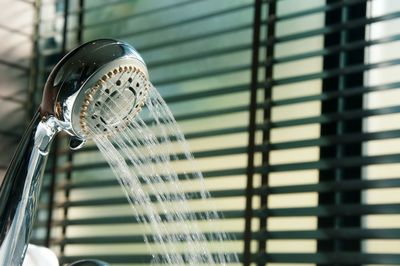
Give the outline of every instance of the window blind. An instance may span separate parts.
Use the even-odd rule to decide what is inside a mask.
[[[388,0],[296,0],[244,0],[116,1],[43,1],[41,8],[47,15],[41,21],[39,69],[44,77],[63,53],[82,42],[102,37],[118,38],[130,42],[142,54],[149,67],[151,80],[166,100],[183,130],[213,198],[208,204],[216,206],[226,219],[220,222],[220,228],[233,234],[237,240],[226,242],[226,251],[238,253],[244,265],[395,265],[400,263],[399,192],[400,179],[396,173],[399,168],[399,105],[397,72],[399,60],[396,50],[399,40],[398,28],[400,7]],[[150,263],[150,259],[142,239],[143,228],[133,219],[127,202],[107,165],[92,144],[77,152],[68,151],[65,138],[59,138],[47,174],[35,238],[38,243],[46,242],[57,251],[62,262],[67,263],[82,258],[99,258],[116,265],[142,265]],[[193,199],[190,203],[195,212],[206,209]],[[186,180],[184,185],[189,193],[193,188]],[[178,163],[177,168],[184,172],[186,167]]]

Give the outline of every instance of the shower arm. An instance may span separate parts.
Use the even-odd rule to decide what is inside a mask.
[[[30,232],[32,228],[40,191],[45,164],[48,156],[50,145],[56,133],[59,131],[58,120],[53,117],[47,119],[43,119],[38,110],[24,134],[9,166],[0,188],[0,265],[21,265],[26,251],[30,236]]]

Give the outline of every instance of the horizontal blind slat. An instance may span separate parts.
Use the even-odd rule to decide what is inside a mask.
[[[320,252],[316,253],[271,253],[265,254],[257,258],[256,261],[260,261],[264,263],[270,262],[293,263],[305,263],[328,264],[330,263],[342,265],[367,264],[390,264],[397,265],[400,260],[400,255],[396,254],[382,254],[350,252]]]
[[[400,187],[400,178],[381,178],[374,180],[351,180],[332,182],[322,182],[314,184],[309,184],[297,185],[256,187],[252,190],[254,195],[264,195],[296,193],[319,192],[345,191],[390,188]],[[64,203],[55,203],[59,207],[84,206],[96,205],[119,204],[128,204],[126,197],[118,197],[116,198],[99,198],[92,200],[84,200],[68,201]],[[56,188],[59,190],[70,189],[92,189],[100,187],[108,187],[119,186],[119,184],[116,180],[110,179],[112,180],[105,180],[85,182],[80,182],[69,184],[60,185]],[[246,195],[244,189],[229,189],[225,190],[213,190],[209,192],[213,198],[232,197],[238,197]]]
[[[375,140],[391,139],[400,137],[400,130],[387,130],[389,131],[384,131],[361,133],[353,133],[345,134],[339,137],[335,135],[331,136],[325,136],[318,138],[300,140],[283,142],[266,143],[262,145],[255,145],[255,152],[262,152],[268,150],[282,150],[298,148],[327,146],[348,143],[356,143]],[[202,158],[226,155],[235,155],[242,154],[247,152],[247,146],[237,147],[230,147],[219,149],[213,149],[201,151],[196,151],[192,153],[195,158]],[[97,151],[98,150],[96,146],[90,146],[75,152],[81,153]],[[187,155],[180,153],[176,155],[179,160],[185,159]],[[62,155],[68,154],[69,150],[62,150],[57,154]],[[171,160],[175,160],[173,157]]]
[[[259,239],[268,239],[272,240],[277,239],[292,240],[321,239],[395,239],[400,237],[400,229],[396,228],[374,229],[347,228],[341,229],[335,229],[325,228],[327,229],[315,230],[285,231],[274,231],[252,232],[252,239],[258,240]],[[93,244],[97,245],[131,243],[143,243],[143,235],[121,235],[119,236],[105,236],[83,237],[74,237],[62,239],[55,239],[51,242],[58,245],[64,244]],[[233,236],[235,241],[243,240],[243,232],[228,232],[226,233]],[[212,237],[212,233],[203,233],[208,241],[219,241]],[[151,244],[153,242],[152,235],[146,235],[146,237]],[[233,240],[225,240],[229,242]]]
[[[381,164],[396,163],[400,162],[400,154],[391,154],[387,155],[365,156],[345,157],[341,158],[325,159],[317,161],[309,161],[292,163],[282,164],[277,164],[265,166],[260,166],[255,168],[255,173],[264,173],[290,171],[298,170],[319,169],[331,169],[337,167],[345,167],[360,166],[376,164]],[[105,161],[100,163],[91,163],[73,166],[68,164],[62,167],[57,168],[56,171],[60,173],[74,170],[75,171],[81,171],[102,168],[106,168],[109,166]],[[216,177],[246,174],[246,168],[232,168],[230,169],[226,169],[206,171],[202,172],[205,178],[212,177]],[[188,178],[186,175],[177,173],[178,178],[183,180]]]
[[[357,263],[360,264],[383,264],[398,265],[398,261],[400,261],[400,255],[396,254],[383,254],[347,252],[320,252],[318,253],[279,253],[257,254],[252,254],[252,261],[260,263],[274,262],[287,263],[322,263],[320,264],[334,263],[342,265],[353,264]],[[88,254],[88,257],[110,262],[111,263],[148,263],[152,259],[151,255],[140,254],[132,255],[106,255]],[[71,262],[84,259],[87,257],[81,256],[65,256],[61,257],[61,262]],[[239,258],[242,258],[241,254],[239,254]]]
[[[271,217],[287,217],[310,216],[326,217],[335,216],[352,216],[378,214],[400,214],[400,204],[348,204],[343,206],[333,205],[320,205],[316,207],[303,207],[281,208],[270,208],[266,207],[259,209],[254,209],[252,212],[252,217],[264,218]],[[76,219],[54,220],[53,222],[53,226],[68,226],[87,225],[118,224],[131,224],[138,223],[133,216],[115,216],[111,217],[101,217]],[[224,210],[218,212],[224,219],[236,219],[245,217],[244,210]],[[193,212],[192,214],[199,220],[206,218],[206,213],[202,212]],[[163,221],[167,222],[163,214],[159,215]],[[39,226],[45,226],[43,222],[39,222]]]

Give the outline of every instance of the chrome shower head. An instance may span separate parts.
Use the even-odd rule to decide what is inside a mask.
[[[80,148],[92,134],[108,134],[110,130],[120,129],[127,125],[141,109],[144,104],[147,94],[149,85],[147,68],[141,56],[128,44],[120,41],[109,39],[101,39],[84,44],[67,54],[55,67],[49,76],[45,86],[41,105],[24,134],[2,182],[0,188],[0,265],[21,265],[29,240],[39,195],[40,186],[46,162],[52,141],[58,132],[64,131],[71,135],[70,148],[75,149]]]
[[[91,132],[102,132],[107,134],[110,128],[120,129],[139,112],[145,101],[148,88],[148,74],[146,66],[140,55],[128,44],[120,41],[109,39],[101,39],[84,44],[69,53],[59,62],[51,73],[46,83],[41,106],[41,114],[44,119],[53,115],[59,122],[60,128],[71,135],[83,140],[91,137]],[[109,110],[110,106],[118,107],[118,119],[110,113],[117,111]],[[95,129],[88,128],[90,124],[95,124]]]

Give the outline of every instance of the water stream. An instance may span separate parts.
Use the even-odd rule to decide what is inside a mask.
[[[136,219],[145,226],[150,235],[143,234],[147,246],[153,257],[152,264],[187,265],[222,265],[239,262],[236,254],[224,252],[225,242],[233,239],[232,237],[216,229],[215,221],[222,218],[211,206],[208,211],[192,211],[189,205],[189,200],[207,201],[211,197],[205,187],[202,174],[197,169],[184,137],[170,110],[156,89],[150,83],[145,105],[136,117],[125,124],[123,128],[107,127],[107,136],[93,123],[88,122],[88,127],[93,135],[93,140],[109,164],[122,187],[131,205]],[[127,101],[114,101],[115,97],[104,102],[101,108],[105,108],[115,121],[124,119],[121,114],[132,103]],[[178,161],[190,165],[190,171],[177,174],[175,167]],[[185,192],[182,183],[189,180],[195,183],[191,192]],[[207,233],[203,233],[204,229],[199,227],[198,220],[207,221]],[[214,244],[211,249],[210,242],[220,242],[216,251]],[[109,88],[115,85],[110,84]]]

